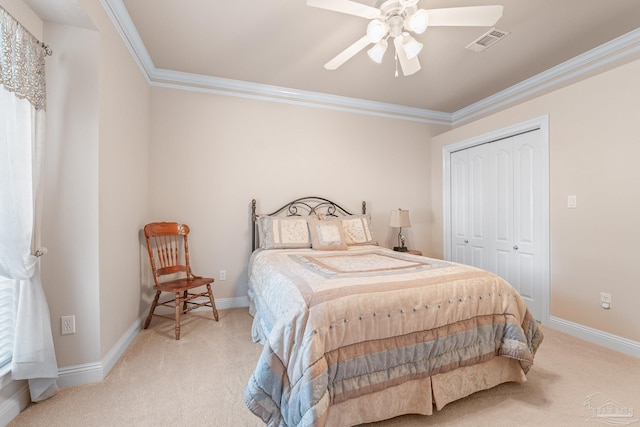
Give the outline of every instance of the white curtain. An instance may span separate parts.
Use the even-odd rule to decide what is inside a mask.
[[[14,380],[28,379],[32,401],[44,400],[56,393],[57,366],[52,337],[49,311],[41,283],[39,257],[47,251],[40,247],[40,214],[42,197],[40,184],[44,136],[45,100],[44,58],[47,53],[41,44],[4,10],[0,7],[0,286],[15,286],[17,291],[18,304],[11,376]]]

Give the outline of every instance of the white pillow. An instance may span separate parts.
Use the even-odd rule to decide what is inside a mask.
[[[295,216],[287,217],[281,217],[259,216],[258,221],[260,236],[260,244],[263,249],[270,249],[307,248],[311,248],[311,241],[306,217],[299,217]]]
[[[373,245],[377,245],[377,241],[374,240],[370,224],[370,219],[369,215],[353,215],[341,218],[346,245],[365,245],[369,244]]]
[[[339,219],[323,220],[312,218],[308,220],[311,239],[313,249],[322,250],[347,250],[347,245],[344,240],[344,237],[342,223]]]

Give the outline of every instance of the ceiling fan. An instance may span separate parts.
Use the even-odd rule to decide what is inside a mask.
[[[421,69],[421,65],[417,56],[423,46],[410,33],[421,34],[430,26],[492,26],[499,20],[503,12],[503,5],[495,5],[432,9],[419,9],[417,5],[419,0],[380,0],[378,8],[349,0],[307,0],[307,5],[370,19],[365,35],[340,53],[323,66],[329,70],[335,70],[366,47],[373,43],[373,46],[367,51],[369,58],[380,64],[388,46],[388,39],[392,38],[396,53],[396,65],[399,60],[404,76],[412,75]]]

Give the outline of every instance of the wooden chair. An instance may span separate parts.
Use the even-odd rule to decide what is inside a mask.
[[[175,311],[175,334],[176,340],[180,340],[180,315],[203,306],[212,307],[214,318],[218,322],[218,315],[211,286],[215,279],[196,276],[192,273],[189,260],[188,237],[190,230],[187,225],[173,222],[156,222],[145,225],[144,230],[150,262],[154,278],[156,293],[143,329],[147,329],[153,316],[163,317],[173,319],[173,317],[153,313],[157,306],[173,307]],[[174,298],[162,303],[158,302],[161,292],[170,292],[174,294]],[[199,292],[190,292],[191,290],[206,286],[206,290]],[[206,302],[194,302],[194,298],[207,298]]]

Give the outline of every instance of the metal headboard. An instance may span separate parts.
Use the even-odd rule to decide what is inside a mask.
[[[312,196],[309,196],[296,199],[286,204],[273,212],[265,215],[268,216],[276,216],[280,214],[287,216],[318,215],[322,214],[328,216],[332,216],[337,217],[341,216],[354,215],[334,202],[325,198]],[[257,220],[258,214],[256,213],[257,203],[254,198],[251,203],[252,235],[252,247],[255,251],[257,247]],[[366,214],[366,202],[362,201],[362,214]]]

